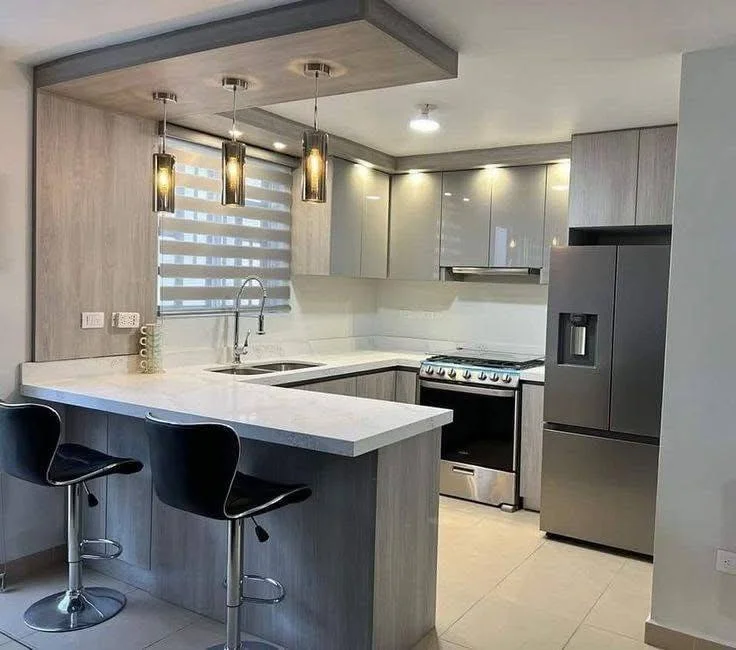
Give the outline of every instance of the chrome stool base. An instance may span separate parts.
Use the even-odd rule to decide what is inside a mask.
[[[126,598],[122,593],[108,588],[97,587],[81,588],[77,591],[66,591],[51,595],[31,605],[24,615],[24,620],[27,626],[35,630],[46,632],[67,632],[91,627],[110,619],[119,613],[126,604]]]

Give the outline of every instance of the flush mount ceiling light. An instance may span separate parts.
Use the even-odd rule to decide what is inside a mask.
[[[314,119],[313,128],[303,132],[302,139],[302,201],[318,203],[325,203],[327,194],[327,175],[328,133],[319,130],[318,119],[318,104],[319,82],[320,76],[331,77],[331,67],[323,63],[313,62],[305,65],[303,71],[305,76],[314,78],[315,82],[314,97]]]
[[[273,141],[273,147],[278,151],[283,151],[288,146],[284,143],[279,141],[275,141],[274,143]]]
[[[221,203],[225,206],[245,206],[246,146],[237,140],[240,133],[236,127],[237,92],[247,90],[249,84],[245,80],[233,77],[225,77],[222,81],[222,88],[232,92],[233,101],[232,108],[232,126],[230,133],[232,140],[222,142],[222,188]]]
[[[434,119],[430,117],[430,112],[436,109],[436,106],[429,104],[424,104],[420,110],[420,115],[409,122],[409,125],[412,130],[422,133],[432,133],[440,129],[440,124]]]
[[[160,91],[153,93],[153,100],[163,104],[163,126],[159,152],[153,155],[153,210],[158,212],[175,213],[175,160],[174,156],[166,152],[167,126],[167,103],[176,103],[177,97],[174,93]]]

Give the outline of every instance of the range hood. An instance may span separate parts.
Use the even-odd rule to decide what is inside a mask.
[[[541,278],[541,269],[534,267],[485,267],[463,266],[454,266],[446,269],[454,279],[462,280],[466,278],[470,279],[509,280],[525,281],[531,283],[539,283]]]

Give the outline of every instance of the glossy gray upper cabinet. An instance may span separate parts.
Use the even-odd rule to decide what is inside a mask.
[[[672,223],[675,165],[677,134],[677,125],[642,129],[640,135],[636,214],[636,225],[667,225]]]
[[[389,275],[390,279],[415,280],[439,280],[439,257],[442,189],[442,173],[413,173],[393,176],[391,182],[391,205],[389,263]]]
[[[491,208],[491,195],[493,180],[493,172],[485,169],[479,170],[444,172],[442,176],[442,209],[440,263],[441,267],[466,266],[487,266],[489,262],[489,247]]]
[[[570,228],[601,226],[627,226],[636,224],[636,209],[639,142],[639,129],[611,132],[574,135],[572,139],[572,154],[569,211],[569,224]]]
[[[330,274],[352,277],[360,277],[361,267],[361,254],[364,200],[365,171],[369,170],[356,164],[335,158],[332,162],[333,169],[331,219],[331,251]]]
[[[547,169],[544,232],[544,259],[541,276],[541,281],[547,284],[549,277],[549,266],[551,247],[566,246],[568,242],[568,206],[569,196],[570,162],[562,162],[548,165]]]
[[[526,267],[541,268],[543,264],[543,249],[545,200],[547,165],[517,167],[501,168],[495,170],[493,184],[491,212],[491,232],[490,265],[494,267]]]
[[[373,169],[363,167],[364,183],[364,209],[362,227],[362,244],[360,262],[360,277],[386,279],[388,270],[389,203],[390,191],[390,177],[386,174]]]

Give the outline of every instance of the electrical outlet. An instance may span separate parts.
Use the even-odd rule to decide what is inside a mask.
[[[126,329],[138,328],[140,325],[140,314],[136,312],[114,312],[112,315],[113,328]]]
[[[105,327],[105,312],[82,312],[81,317],[81,329],[97,329]]]
[[[729,574],[736,575],[736,553],[722,549],[718,549],[716,556],[716,571]]]

